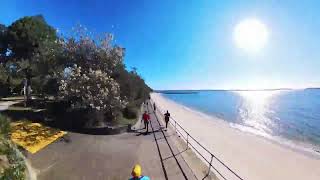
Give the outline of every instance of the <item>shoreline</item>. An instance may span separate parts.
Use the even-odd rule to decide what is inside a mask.
[[[179,123],[193,136],[197,139],[214,154],[221,159],[224,160],[229,167],[239,173],[245,179],[303,179],[319,179],[320,175],[320,157],[318,152],[301,150],[294,146],[271,139],[235,128],[227,122],[220,118],[214,117],[195,110],[175,102],[165,97],[158,93],[152,93],[151,97],[156,102],[157,106],[162,108],[167,107],[174,118]]]
[[[174,104],[180,108],[182,108],[193,113],[197,114],[205,119],[211,121],[219,121],[219,123],[223,124],[228,126],[228,128],[231,128],[240,132],[241,133],[243,133],[256,136],[258,138],[262,138],[271,142],[272,143],[282,146],[285,148],[289,148],[290,149],[311,157],[320,159],[320,146],[316,146],[312,144],[296,141],[282,137],[278,136],[274,136],[267,134],[263,134],[259,132],[252,132],[257,130],[254,129],[249,127],[247,127],[243,125],[230,122],[227,121],[222,118],[212,115],[207,114],[203,112],[196,110],[174,101],[161,95],[163,93],[158,93],[158,95],[159,95],[167,101]]]

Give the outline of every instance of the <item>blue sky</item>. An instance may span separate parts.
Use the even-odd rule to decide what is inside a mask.
[[[0,23],[8,25],[22,16],[42,14],[49,23],[63,33],[69,33],[72,27],[79,23],[96,32],[110,32],[115,34],[116,43],[126,48],[125,64],[129,67],[137,67],[139,72],[150,86],[155,89],[196,89],[271,88],[288,87],[299,88],[320,86],[320,10],[320,1],[268,0],[236,0],[232,1],[224,0],[214,1],[204,0],[200,1],[170,0],[153,1],[149,0],[117,0],[112,1],[102,0],[54,0],[10,0],[1,2],[0,11]],[[234,28],[238,23],[247,18],[254,18],[258,19],[267,26],[269,33],[269,39],[265,47],[255,54],[247,53],[236,46],[233,37]]]

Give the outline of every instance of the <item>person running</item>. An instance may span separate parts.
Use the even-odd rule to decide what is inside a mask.
[[[149,180],[151,179],[147,176],[143,176],[142,173],[142,169],[140,165],[138,164],[137,164],[133,167],[131,175],[133,176],[128,180]]]
[[[166,129],[170,118],[170,114],[167,109],[167,111],[164,115],[165,117],[166,127]]]
[[[147,129],[146,132],[147,133],[148,133],[148,126],[150,118],[150,117],[147,112],[148,111],[145,111],[142,117],[143,122],[144,120],[144,125],[145,125],[144,129]]]

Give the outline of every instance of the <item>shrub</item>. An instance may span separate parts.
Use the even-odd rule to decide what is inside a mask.
[[[22,180],[26,179],[26,175],[25,173],[26,167],[23,156],[22,156],[21,152],[18,151],[17,147],[8,140],[4,139],[0,140],[2,141],[0,148],[0,154],[5,154],[8,159],[9,163],[9,167],[5,169],[4,170],[0,175],[0,180]]]
[[[10,126],[10,122],[8,118],[7,117],[0,114],[0,135],[6,137],[8,137],[10,132],[11,127]]]
[[[10,130],[10,122],[8,118],[6,116],[0,115],[0,155],[5,155],[6,158],[7,156],[9,168],[8,166],[3,172],[0,172],[0,180],[24,180],[25,178],[25,170],[26,168],[25,163],[23,157],[21,153],[17,148],[16,145],[13,144],[9,138]]]
[[[129,105],[131,106],[126,106],[123,111],[123,116],[128,119],[132,119],[137,118],[137,108],[135,106]]]

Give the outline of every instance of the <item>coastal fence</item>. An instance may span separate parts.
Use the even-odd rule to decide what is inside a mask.
[[[170,117],[171,120],[169,122],[174,129],[177,134],[180,134],[180,138],[181,137],[185,140],[187,148],[192,148],[208,165],[208,169],[206,175],[201,179],[203,180],[207,178],[210,174],[212,168],[222,179],[227,180],[233,179],[244,180],[243,178],[242,178],[235,172],[222,161],[222,160],[212,153],[197,140],[187,131],[171,116]],[[151,99],[152,106],[156,106],[156,111],[158,111],[163,117],[165,112],[162,108],[161,108],[157,106],[156,105]],[[204,151],[207,155],[203,154]],[[224,168],[224,170],[220,169]]]

